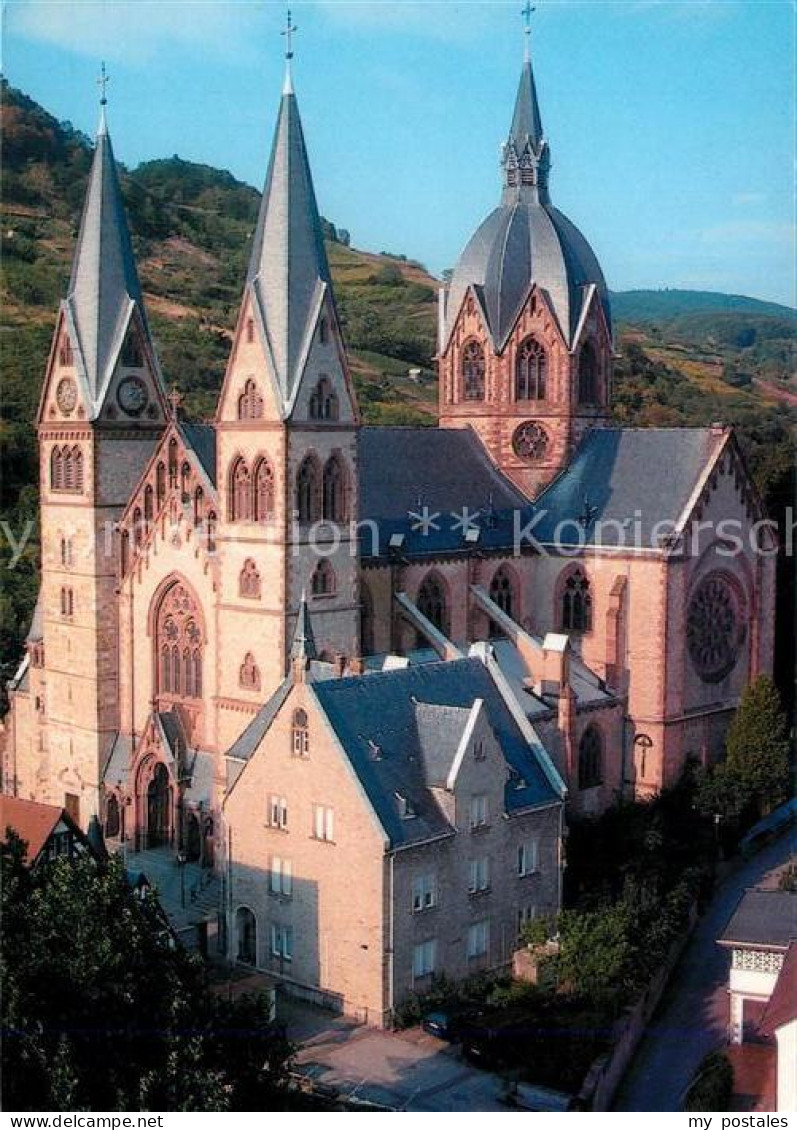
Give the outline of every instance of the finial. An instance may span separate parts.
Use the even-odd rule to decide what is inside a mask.
[[[101,71],[100,75],[97,79],[97,84],[100,89],[100,120],[98,130],[98,134],[103,134],[107,132],[107,125],[106,121],[105,108],[107,104],[107,85],[111,81],[107,74],[104,60],[101,64]]]
[[[167,396],[170,407],[170,414],[172,418],[176,420],[178,416],[178,410],[183,401],[183,397],[175,385]]]
[[[524,31],[525,35],[525,62],[530,61],[531,16],[537,7],[531,5],[530,0],[526,0],[525,5],[521,12],[524,18],[525,27]]]
[[[288,8],[286,27],[280,34],[285,38],[285,53],[286,65],[285,80],[283,89],[283,93],[288,94],[293,92],[291,72],[291,61],[294,55],[293,46],[293,37],[298,29],[296,25],[293,24],[291,10]]]

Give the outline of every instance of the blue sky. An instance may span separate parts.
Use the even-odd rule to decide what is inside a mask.
[[[794,159],[794,12],[792,0],[539,0],[533,18],[533,54],[543,120],[553,155],[552,197],[592,241],[612,288],[674,286],[732,291],[785,302],[795,301],[793,173]],[[294,72],[321,209],[363,248],[407,253],[437,272],[454,263],[470,233],[499,198],[498,149],[508,129],[522,55],[522,0],[471,2],[309,0],[292,4],[297,31]],[[105,58],[110,72],[109,118],[117,156],[127,164],[171,154],[223,167],[258,187],[262,184],[282,80],[284,4],[207,0],[5,0],[3,71],[12,83],[89,134],[96,127],[98,60]]]

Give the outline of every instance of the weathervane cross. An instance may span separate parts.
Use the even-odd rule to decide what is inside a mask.
[[[104,107],[107,103],[107,86],[110,81],[110,79],[106,71],[105,61],[101,62],[101,73],[97,80],[97,84],[99,87],[101,92],[100,105]]]
[[[285,29],[280,33],[286,38],[286,43],[285,58],[290,61],[293,57],[293,35],[299,29],[292,22],[292,17],[290,9],[287,10],[287,21]]]

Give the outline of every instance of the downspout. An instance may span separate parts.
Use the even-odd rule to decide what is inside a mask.
[[[394,1017],[394,971],[395,967],[394,946],[395,935],[394,926],[394,871],[395,853],[391,851],[389,858],[389,916],[388,939],[389,944],[388,955],[388,1008],[391,1024]]]

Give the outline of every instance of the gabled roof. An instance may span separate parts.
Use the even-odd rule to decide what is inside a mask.
[[[464,659],[312,684],[312,688],[393,846],[417,842],[454,831],[432,792],[440,783],[441,763],[456,752],[454,737],[461,737],[467,715],[476,699],[483,699],[487,717],[506,761],[505,807],[510,812],[560,801],[484,664],[479,659]],[[431,746],[438,739],[446,752],[432,753]],[[407,801],[413,816],[407,817],[401,801]]]
[[[149,333],[141,288],[139,282],[115,159],[103,112],[96,140],[96,145],[64,309],[75,349],[78,368],[89,403],[92,418],[99,412],[104,393],[114,368],[134,311],[137,311],[151,357],[157,370],[157,362]]]
[[[216,434],[214,426],[206,423],[192,423],[181,421],[177,424],[187,446],[195,453],[200,464],[213,486],[216,486]]]
[[[789,947],[776,983],[759,1025],[759,1029],[764,1035],[773,1036],[779,1028],[797,1019],[797,941],[792,941]]]
[[[297,389],[310,340],[324,295],[331,286],[331,279],[296,96],[290,83],[283,92],[247,275],[247,289],[252,293],[266,352],[271,361],[283,410],[287,412]]]
[[[239,760],[247,761],[253,756],[282,706],[286,700],[294,684],[293,676],[289,675],[266,702],[228,750],[226,756]]]
[[[0,794],[0,838],[5,840],[7,828],[12,828],[27,845],[26,860],[30,865],[35,863],[53,833],[61,822],[66,823],[72,832],[85,841],[85,837],[81,830],[63,809],[57,806],[32,801]]]
[[[725,946],[746,946],[754,948],[786,950],[792,941],[797,940],[797,893],[772,889],[749,889],[744,892],[718,942]]]

